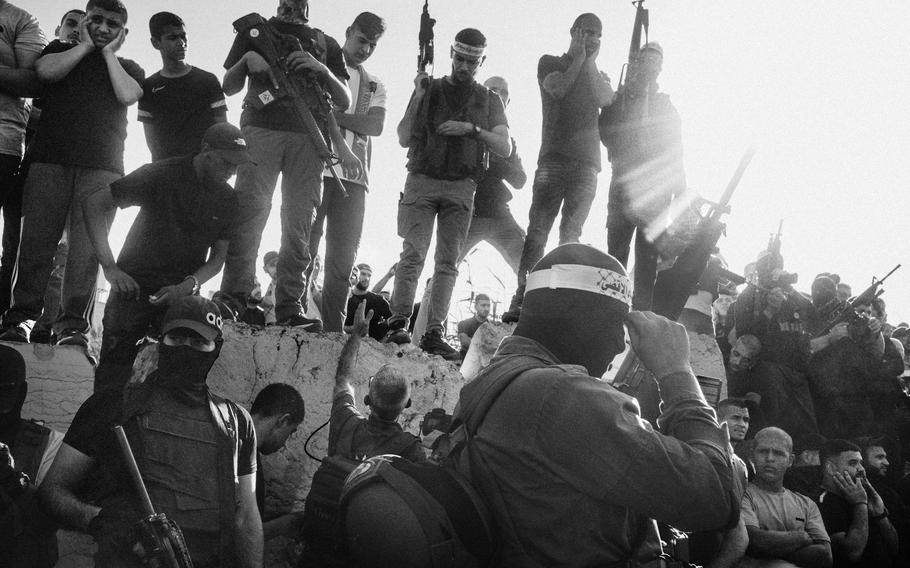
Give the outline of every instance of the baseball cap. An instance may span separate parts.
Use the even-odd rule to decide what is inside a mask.
[[[267,265],[274,260],[278,260],[277,259],[279,255],[277,251],[268,251],[264,256],[263,261],[264,265]]]
[[[226,122],[217,123],[209,127],[204,134],[202,142],[203,146],[207,146],[212,149],[221,150],[221,155],[232,163],[236,164],[240,164],[253,162],[250,155],[245,141],[240,130],[236,127]]]
[[[187,296],[179,300],[170,307],[164,317],[162,328],[162,335],[175,329],[182,328],[190,329],[208,340],[213,340],[221,335],[223,322],[221,312],[217,305],[212,301],[200,296]]]
[[[759,408],[761,400],[761,396],[759,394],[752,392],[748,392],[744,396],[738,397],[730,397],[723,400],[718,403],[717,408],[720,408],[724,406],[735,406],[749,409],[751,413]]]

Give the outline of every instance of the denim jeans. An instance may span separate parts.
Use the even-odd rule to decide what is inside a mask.
[[[270,215],[272,198],[279,173],[282,177],[281,242],[278,256],[275,315],[278,321],[304,312],[303,305],[306,286],[304,273],[310,261],[309,237],[314,216],[321,199],[323,164],[308,136],[301,132],[279,131],[252,126],[243,126],[242,132],[250,153],[255,164],[244,164],[238,170],[236,187],[240,202],[240,219],[228,250],[220,292],[228,294],[237,304],[244,306],[250,293],[254,289],[257,260],[262,234]]]
[[[52,328],[59,335],[63,330],[75,329],[85,333],[89,331],[95,296],[99,264],[93,246],[90,241],[81,208],[81,203],[84,198],[120,178],[121,174],[106,170],[32,162],[24,189],[21,239],[13,281],[12,305],[3,316],[3,326],[12,326],[24,321],[34,321],[41,315],[46,288],[54,266],[54,255],[71,211],[69,231],[69,247],[62,287],[60,312]],[[108,227],[113,217],[112,211],[107,220]]]
[[[529,222],[527,234],[517,275],[519,288],[523,288],[526,283],[527,275],[536,263],[543,257],[548,237],[556,217],[562,206],[562,217],[559,229],[559,244],[577,243],[590,210],[597,188],[597,171],[594,167],[580,161],[547,161],[539,164],[535,174],[532,202],[529,212]]]
[[[390,329],[406,324],[411,315],[418,281],[422,272],[432,237],[434,221],[438,224],[431,301],[429,305],[421,307],[421,311],[427,310],[427,330],[441,329],[448,310],[452,292],[458,273],[456,263],[464,245],[471,219],[476,184],[472,179],[454,180],[438,180],[421,174],[409,173],[399,205],[398,216],[398,235],[403,238],[403,249],[396,271],[391,304],[392,317],[388,320]]]
[[[355,261],[361,238],[364,218],[366,189],[363,185],[345,180],[342,181],[348,193],[348,197],[344,197],[337,189],[332,186],[333,180],[327,177],[324,181],[326,188],[322,202],[319,207],[310,237],[310,257],[315,257],[324,231],[326,243],[321,311],[324,331],[342,332],[348,295],[350,287],[350,274]]]

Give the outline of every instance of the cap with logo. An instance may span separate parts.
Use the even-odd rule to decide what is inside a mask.
[[[217,305],[210,300],[199,296],[187,296],[174,303],[165,314],[162,327],[162,334],[181,328],[192,330],[208,340],[213,340],[221,335],[223,322],[221,312]]]
[[[236,127],[226,122],[217,123],[208,128],[204,134],[202,142],[203,147],[220,150],[220,154],[233,164],[254,163],[248,151],[248,148],[240,130]]]

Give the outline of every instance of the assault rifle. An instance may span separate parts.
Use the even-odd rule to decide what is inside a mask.
[[[728,204],[731,197],[755,153],[755,148],[749,148],[742,157],[738,166],[720,199],[700,221],[696,231],[696,238],[682,253],[671,268],[659,273],[654,289],[652,310],[672,320],[676,320],[706,269],[711,254],[726,226],[720,221],[722,215],[729,210]],[[612,384],[621,391],[638,398],[640,392],[645,390],[643,383],[647,380],[654,381],[654,377],[633,351],[629,351],[622,363]],[[706,399],[716,404],[720,396],[720,385],[704,382],[702,386]],[[644,417],[648,419],[656,418],[656,400],[653,409],[647,408],[646,400],[640,400]],[[650,416],[647,410],[654,410],[655,414]]]
[[[719,201],[711,206],[708,212],[699,222],[694,240],[680,255],[671,268],[658,273],[653,292],[652,311],[673,320],[678,318],[686,302],[704,272],[711,254],[725,228],[720,217],[729,210],[729,201],[756,151],[750,147],[742,157],[738,166]]]
[[[139,496],[144,516],[135,526],[138,539],[144,551],[143,560],[146,566],[153,568],[193,568],[193,563],[180,528],[163,513],[156,513],[153,506],[137,465],[127,437],[122,427],[118,425],[114,430],[132,481]]]
[[[433,65],[434,61],[434,27],[436,20],[430,17],[428,9],[428,0],[425,0],[420,20],[419,34],[418,67],[419,72],[425,72],[427,67]],[[426,87],[425,83],[422,87]]]
[[[331,113],[331,106],[325,92],[313,76],[302,77],[290,68],[281,53],[295,51],[307,51],[296,36],[278,33],[259,13],[251,13],[232,23],[237,34],[245,34],[254,51],[263,57],[270,66],[278,88],[270,88],[256,95],[260,105],[265,106],[281,99],[289,101],[298,124],[302,126],[312,142],[319,157],[331,173],[337,189],[347,198],[348,194],[335,169],[338,159],[332,152],[310,109],[304,101],[304,92],[318,93],[317,99],[327,115]],[[280,51],[282,45],[285,49]]]
[[[860,317],[856,309],[859,305],[871,305],[874,299],[885,293],[881,287],[886,279],[902,266],[898,264],[880,280],[873,276],[871,285],[859,295],[843,304],[839,309],[834,310],[829,318],[821,329],[813,335],[819,337],[827,334],[833,328],[841,323],[853,324]]]
[[[620,78],[617,90],[624,85],[624,78],[627,80],[635,65],[640,54],[642,33],[644,31],[645,41],[647,44],[649,28],[649,10],[643,7],[644,0],[638,0],[631,2],[636,8],[636,15],[633,27],[633,31],[629,51],[628,61],[623,67],[620,74]]]

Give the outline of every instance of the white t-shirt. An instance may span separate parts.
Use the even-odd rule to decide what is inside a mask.
[[[351,92],[352,102],[344,114],[355,114],[360,110],[359,114],[365,114],[371,108],[377,108],[386,109],[387,99],[387,90],[379,78],[369,73],[362,67],[353,67],[347,66],[347,70],[349,75],[348,86]],[[340,167],[335,167],[340,178],[369,187],[369,166],[371,155],[371,140],[369,136],[358,135],[353,132],[342,129],[347,145],[361,161],[364,166],[364,172],[358,179],[351,179],[345,176]],[[360,87],[361,83],[361,71],[369,85],[361,97]],[[324,175],[331,176],[327,170]]]

